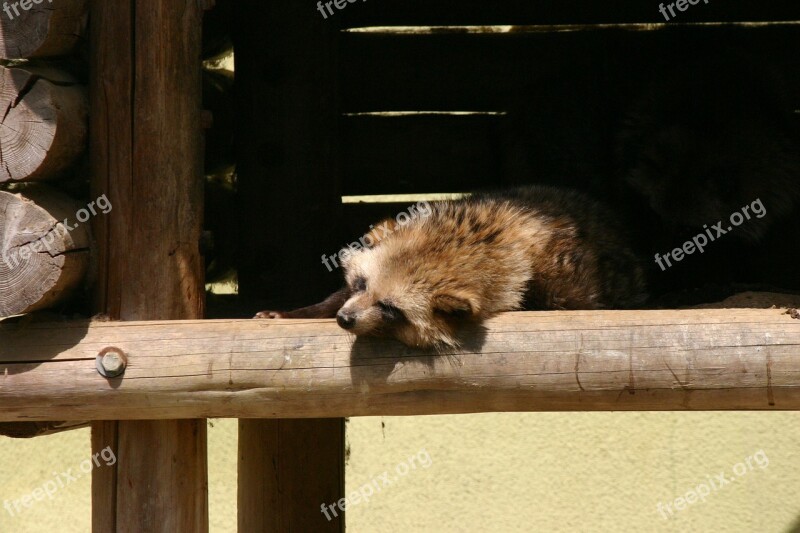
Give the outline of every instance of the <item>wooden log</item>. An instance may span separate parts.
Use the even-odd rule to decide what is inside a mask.
[[[0,324],[0,406],[0,420],[187,418],[196,417],[281,418],[414,415],[509,411],[761,410],[800,410],[800,322],[783,310],[725,310],[524,312],[505,314],[489,321],[485,331],[465,332],[466,350],[446,356],[412,350],[392,340],[354,339],[330,320],[297,320],[275,321],[229,320],[170,322],[35,324],[25,327]],[[95,356],[106,346],[116,346],[127,354],[128,364],[124,376],[107,380],[96,373]]]
[[[67,55],[84,39],[87,17],[87,0],[37,0],[23,0],[5,2],[0,13],[0,57],[7,59],[16,59]]]
[[[199,248],[203,202],[203,171],[201,109],[201,11],[208,2],[143,0],[94,0],[91,5],[91,148],[92,188],[98,194],[106,193],[115,204],[114,213],[97,224],[98,252],[98,280],[95,293],[95,310],[122,320],[202,318],[204,307],[203,268]],[[206,436],[206,420],[148,420],[146,415],[136,422],[116,421],[92,424],[92,446],[95,453],[111,445],[121,458],[113,467],[93,470],[93,530],[99,532],[147,531],[158,532],[190,531],[202,533],[208,531]]]
[[[26,188],[19,194],[0,190],[0,279],[0,317],[26,313],[51,307],[65,300],[80,287],[88,271],[90,254],[90,236],[87,225],[75,220],[80,210],[82,219],[85,207],[56,191],[40,186]]]
[[[20,67],[10,68],[0,67],[0,109],[4,110],[0,125],[0,156],[2,160],[0,167],[0,182],[41,180],[55,177],[64,172],[86,150],[87,126],[87,97],[85,89],[67,74],[53,69],[30,67]]]

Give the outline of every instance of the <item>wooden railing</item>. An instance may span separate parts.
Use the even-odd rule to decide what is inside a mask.
[[[328,320],[298,320],[280,321],[232,320],[148,322],[81,322],[61,324],[0,325],[0,335],[5,341],[0,348],[0,400],[2,421],[68,419],[119,420],[219,417],[252,418],[317,418],[371,415],[418,415],[504,411],[559,411],[800,409],[800,321],[780,310],[737,310],[628,311],[508,313],[465,335],[465,349],[445,354],[415,351],[395,341],[354,338]],[[97,368],[107,352],[122,353],[127,365],[118,377],[104,377]]]

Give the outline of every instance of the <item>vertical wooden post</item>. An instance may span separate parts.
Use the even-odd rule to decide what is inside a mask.
[[[93,220],[99,249],[95,301],[97,310],[119,320],[202,318],[204,307],[203,273],[199,247],[202,213],[201,45],[201,6],[197,0],[160,1],[156,0],[91,0],[91,133],[92,187],[94,195],[106,194],[114,207],[106,217]],[[115,465],[93,470],[93,530],[97,532],[131,531],[166,532],[182,531],[201,532],[208,531],[206,441],[206,420],[101,422],[93,423],[92,446],[95,453],[110,445],[119,459]]]
[[[335,506],[338,517],[328,510],[329,522],[321,511],[321,506],[335,504],[344,495],[344,452],[345,427],[344,419],[270,420],[243,420],[239,422],[238,514],[238,531],[242,533],[257,532],[333,532],[344,531],[344,514]]]
[[[337,28],[331,19],[325,20],[313,5],[293,0],[236,0],[233,5],[237,111],[237,171],[239,182],[240,233],[239,294],[246,302],[268,297],[270,305],[291,306],[314,303],[341,283],[341,273],[327,271],[320,259],[323,253],[330,254],[338,251],[341,204],[337,155],[339,105],[337,86]],[[319,420],[241,420],[239,436],[239,532],[343,531],[343,513],[329,522],[321,512],[321,505],[337,502],[344,494],[344,419]]]

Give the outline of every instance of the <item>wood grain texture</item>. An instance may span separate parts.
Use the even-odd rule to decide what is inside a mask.
[[[88,0],[41,0],[37,2],[7,2],[9,10],[0,12],[0,57],[7,59],[16,59],[67,55],[84,39],[86,29]],[[30,9],[26,10],[20,5],[27,3]]]
[[[199,250],[203,190],[201,104],[201,3],[191,0],[168,2],[149,0],[92,1],[91,148],[92,188],[97,195],[106,194],[115,207],[110,216],[95,225],[99,251],[95,309],[122,320],[199,318],[203,316],[204,296],[202,261]],[[206,420],[148,420],[145,415],[135,422],[114,421],[93,424],[93,451],[98,452],[106,446],[117,446],[118,462],[111,468],[95,470],[93,481],[93,530],[98,531],[189,531],[202,533],[208,530],[206,443]]]
[[[90,241],[88,225],[79,223],[76,219],[76,214],[83,206],[55,190],[40,186],[26,188],[18,194],[0,190],[0,318],[50,308],[66,300],[80,288],[89,269]]]
[[[342,418],[310,419],[239,420],[239,447],[238,478],[240,489],[238,493],[239,532],[319,532],[343,530],[342,512],[337,509],[339,516],[328,521],[320,511],[321,503],[331,504],[338,501],[344,493],[344,456],[339,445],[345,438],[345,424]]]
[[[0,124],[0,182],[41,180],[56,177],[65,172],[86,149],[88,104],[86,90],[67,74],[51,69],[30,67],[0,68],[0,109],[4,110]]]
[[[509,313],[491,320],[486,331],[466,332],[466,351],[448,356],[419,352],[389,340],[354,339],[329,320],[227,320],[170,322],[31,324],[27,328],[1,324],[0,371],[0,420],[185,418],[200,417],[278,418],[413,415],[503,411],[687,410],[800,410],[800,322],[779,310],[686,310],[678,311],[634,311]],[[97,374],[93,361],[99,350],[112,344],[127,352],[129,364],[124,377],[106,381]]]

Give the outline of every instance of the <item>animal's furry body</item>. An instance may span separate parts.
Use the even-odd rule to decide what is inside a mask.
[[[460,324],[480,322],[503,311],[526,309],[585,309],[633,307],[643,302],[643,275],[609,212],[595,202],[575,192],[545,187],[527,187],[499,193],[475,195],[464,200],[432,203],[429,216],[416,218],[403,226],[398,225],[374,247],[353,252],[343,261],[347,286],[320,304],[288,313],[262,312],[258,316],[270,318],[334,317],[342,327],[358,335],[392,336],[411,346],[444,348],[458,345],[457,332]]]

